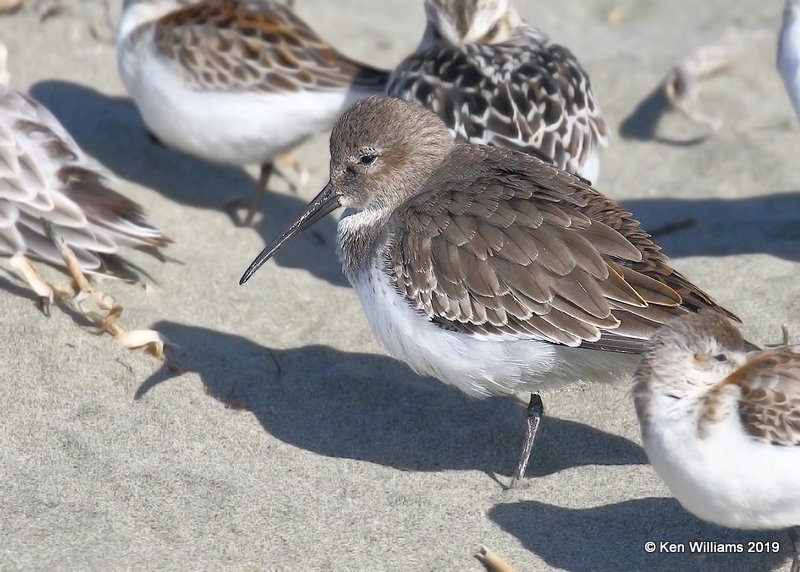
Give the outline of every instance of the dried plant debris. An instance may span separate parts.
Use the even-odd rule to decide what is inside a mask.
[[[691,120],[706,127],[709,135],[721,128],[722,122],[719,118],[712,117],[693,107],[699,91],[699,80],[727,69],[734,62],[735,52],[731,47],[713,45],[699,48],[694,52],[680,60],[668,73],[662,84],[665,96],[668,103]]]
[[[92,289],[86,277],[84,276],[79,263],[77,257],[69,247],[61,236],[57,234],[53,225],[50,221],[42,218],[41,221],[47,238],[56,246],[66,265],[68,272],[75,282],[75,284],[82,294],[91,293]]]
[[[44,314],[49,317],[50,313],[50,307],[54,301],[54,290],[44,279],[35,267],[31,263],[24,254],[18,251],[10,260],[10,264],[11,268],[17,270],[36,293],[39,307]]]
[[[783,346],[789,346],[790,336],[790,327],[788,323],[782,323],[781,326]]]
[[[482,545],[474,557],[479,560],[489,572],[515,572],[514,568],[498,555],[490,549]]]
[[[789,322],[784,322],[780,324],[781,336],[781,341],[777,343],[771,343],[765,344],[765,348],[775,348],[786,347],[791,345],[791,330],[792,326]]]
[[[165,349],[176,347],[164,335],[155,330],[126,330],[118,323],[124,308],[111,295],[92,285],[81,269],[77,257],[62,237],[58,235],[50,222],[43,219],[42,223],[47,237],[57,248],[64,261],[68,273],[72,279],[72,284],[64,286],[55,286],[48,284],[24,254],[19,252],[12,257],[10,263],[11,267],[18,271],[36,293],[43,312],[49,316],[50,305],[54,303],[65,303],[93,326],[95,334],[109,333],[121,346],[130,349],[143,349],[162,361],[166,360]]]
[[[94,317],[101,321],[99,326],[95,333],[100,334],[108,332],[119,344],[128,349],[142,349],[150,353],[159,360],[164,362],[167,358],[165,352],[167,348],[174,349],[175,345],[166,338],[162,333],[151,329],[126,331],[117,323],[123,309],[121,305],[114,303],[105,316],[98,314]]]

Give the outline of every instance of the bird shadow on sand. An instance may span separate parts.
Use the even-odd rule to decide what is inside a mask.
[[[685,511],[674,498],[645,498],[586,509],[569,509],[533,501],[497,504],[488,512],[489,518],[520,541],[525,548],[541,557],[549,566],[560,570],[601,572],[622,570],[745,571],[776,569],[791,553],[791,543],[785,531],[756,532],[726,529],[701,521]],[[705,554],[691,553],[689,543],[703,541],[741,545],[744,552],[723,553],[706,550]],[[748,553],[748,542],[780,542],[780,553]],[[655,542],[657,547],[663,542],[684,546],[684,553],[646,552],[645,543],[649,541]]]
[[[651,93],[646,96],[620,124],[619,132],[622,139],[632,139],[644,141],[650,141],[678,147],[691,147],[702,143],[709,138],[710,133],[706,130],[701,134],[683,139],[676,139],[662,136],[657,133],[659,125],[664,118],[676,112],[669,103],[664,93],[663,87],[660,83]],[[703,130],[698,125],[697,129]]]
[[[367,461],[404,470],[427,471],[452,470],[479,470],[489,474],[511,475],[520,449],[524,425],[524,403],[510,397],[475,400],[437,381],[417,376],[402,363],[379,355],[348,353],[321,345],[285,350],[272,350],[236,335],[169,322],[160,322],[152,326],[182,348],[175,357],[183,372],[196,372],[200,377],[209,395],[233,409],[252,412],[267,432],[286,443],[326,456]],[[542,476],[576,466],[642,464],[647,460],[641,448],[631,441],[575,422],[545,416],[527,475]],[[153,387],[169,381],[175,375],[165,366],[141,384],[134,398],[143,399]]]
[[[661,235],[655,233],[654,239],[670,257],[703,256],[721,256],[762,253],[793,261],[800,261],[800,225],[797,220],[800,209],[800,191],[781,191],[770,194],[733,199],[709,198],[692,199],[664,198],[643,199],[623,201],[621,206],[634,213],[634,217],[642,223],[642,227],[649,232],[679,221],[690,223],[678,230]]]
[[[74,83],[53,80],[38,83],[31,88],[30,94],[47,107],[62,123],[82,149],[118,176],[151,189],[178,203],[200,208],[223,211],[226,204],[239,197],[243,206],[248,205],[257,184],[242,168],[213,164],[167,148],[153,141],[132,101],[126,97],[114,97]],[[334,252],[336,224],[331,216],[316,224],[314,230],[301,236],[274,255],[275,262],[284,267],[305,269],[317,277],[339,286],[348,286]],[[288,194],[269,192],[260,200],[264,219],[252,229],[242,228],[242,232],[257,231],[265,241],[271,240],[286,228],[306,206],[306,200]]]

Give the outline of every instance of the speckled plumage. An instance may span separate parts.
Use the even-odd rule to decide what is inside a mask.
[[[64,261],[56,246],[46,236],[41,219],[47,219],[76,255],[83,271],[107,273],[105,262],[109,255],[116,254],[121,246],[144,247],[155,249],[171,242],[166,236],[145,221],[139,205],[108,187],[113,177],[88,158],[55,117],[42,105],[28,96],[4,86],[0,86],[0,252],[7,254],[24,253],[63,267]]]
[[[595,183],[599,169],[598,149],[607,145],[609,130],[595,99],[588,76],[572,53],[565,47],[552,43],[544,33],[522,21],[508,0],[472,0],[465,2],[453,2],[449,0],[427,0],[426,5],[428,16],[428,27],[418,50],[403,61],[392,74],[387,90],[389,95],[417,102],[436,112],[459,140],[503,147],[529,153]]]
[[[743,367],[728,378],[727,382],[738,385],[742,393],[738,409],[739,414],[746,431],[754,438],[776,445],[791,446],[800,445],[800,347],[796,346],[770,350],[749,358]]]

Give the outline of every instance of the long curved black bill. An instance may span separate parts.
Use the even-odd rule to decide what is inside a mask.
[[[261,251],[242,276],[239,282],[240,286],[245,284],[258,269],[271,258],[280,247],[295,235],[305,230],[341,206],[338,197],[334,194],[332,183],[328,182],[324,189],[317,195],[300,216],[282,235]]]

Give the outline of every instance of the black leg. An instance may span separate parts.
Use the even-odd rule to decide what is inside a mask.
[[[265,192],[273,171],[273,164],[262,164],[260,172],[258,186],[255,191],[244,222],[244,226],[251,226],[259,203],[262,196]]]
[[[517,487],[520,483],[525,474],[535,440],[544,410],[543,403],[541,397],[538,393],[532,393],[527,409],[526,424],[526,432],[522,450],[517,467],[509,488],[512,489]]]
[[[792,542],[793,552],[793,557],[791,569],[791,572],[800,572],[800,527],[796,527],[789,528],[788,532]]]

